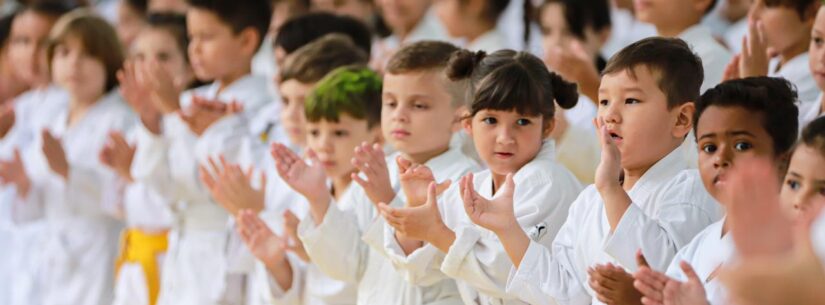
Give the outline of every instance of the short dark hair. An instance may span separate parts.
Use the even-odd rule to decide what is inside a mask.
[[[308,122],[317,122],[323,120],[338,122],[341,114],[346,114],[360,120],[366,120],[368,129],[380,125],[382,101],[382,83],[380,75],[368,68],[361,66],[348,66],[338,68],[329,73],[317,83],[305,103],[305,114]]]
[[[368,62],[368,57],[362,50],[355,46],[348,37],[340,34],[329,34],[303,47],[289,55],[286,66],[280,71],[280,82],[282,82],[293,79],[305,84],[316,83],[333,70],[339,67],[351,65],[364,65]]]
[[[389,60],[385,68],[387,73],[395,75],[427,71],[432,71],[443,77],[443,84],[447,92],[451,97],[451,106],[457,108],[465,104],[467,81],[462,80],[454,81],[447,79],[445,71],[453,54],[460,49],[454,45],[443,41],[424,40],[409,44],[398,50]]]
[[[803,130],[799,143],[814,149],[818,151],[821,155],[825,156],[825,117],[819,117],[807,125]]]
[[[611,27],[610,5],[607,0],[546,0],[539,8],[540,15],[550,4],[560,4],[563,8],[565,21],[570,32],[575,36],[581,39],[585,39],[585,29],[589,27],[596,31],[599,31]]]
[[[696,103],[696,110],[694,114],[694,133],[701,115],[711,106],[724,107],[742,107],[754,113],[754,117],[761,119],[763,127],[773,140],[775,155],[781,155],[790,151],[796,140],[798,129],[797,93],[792,84],[783,78],[763,77],[748,77],[724,82],[711,89],[707,90]]]
[[[4,49],[7,45],[10,36],[11,28],[13,20],[16,15],[16,11],[12,13],[7,15],[0,18],[0,50]]]
[[[118,83],[116,76],[116,72],[121,69],[124,59],[124,52],[114,28],[105,20],[87,9],[78,9],[61,17],[51,31],[47,48],[47,56],[50,69],[52,60],[55,54],[56,47],[65,43],[68,37],[75,37],[80,41],[85,52],[96,59],[101,61],[105,69],[106,76],[105,91],[112,90]]]
[[[127,5],[136,11],[140,16],[145,17],[148,11],[148,1],[146,0],[126,0],[121,3]]]
[[[806,20],[809,18],[814,18],[816,13],[814,10],[812,15],[808,10],[813,5],[822,3],[821,0],[764,0],[765,6],[768,7],[784,7],[792,9],[796,11],[801,20]]]
[[[293,18],[287,21],[281,26],[273,43],[275,47],[281,47],[288,55],[307,44],[325,35],[332,33],[339,33],[350,37],[351,40],[369,56],[372,48],[372,34],[369,28],[362,22],[352,17],[346,16],[341,16],[329,13],[322,12],[310,13]]]
[[[31,11],[37,14],[47,16],[56,20],[72,10],[78,6],[70,3],[74,1],[45,0],[40,1],[32,1],[27,5],[19,12]]]
[[[455,53],[452,57],[446,74],[453,80],[470,79],[467,92],[471,117],[483,109],[502,110],[514,110],[523,115],[541,115],[544,119],[544,124],[549,124],[555,113],[555,100],[563,109],[569,109],[575,106],[578,100],[577,85],[564,80],[558,75],[549,71],[540,59],[527,52],[519,52],[511,50],[499,50],[488,56],[484,51],[472,52],[468,50],[462,50]]]
[[[194,8],[206,10],[214,14],[227,25],[231,27],[234,33],[237,34],[248,28],[252,28],[257,32],[259,37],[258,45],[259,47],[268,31],[271,20],[272,10],[269,0],[242,0],[238,1],[228,0],[188,0],[188,3]]]
[[[174,39],[178,47],[182,52],[184,58],[188,63],[188,48],[189,40],[185,16],[174,12],[160,12],[158,13],[150,13],[147,17],[147,23],[150,28],[162,29],[170,33],[170,34]]]
[[[701,59],[697,56],[683,40],[676,38],[651,37],[639,41],[627,46],[609,60],[602,74],[608,75],[626,71],[631,77],[636,78],[634,69],[640,66],[646,67],[659,76],[658,86],[667,97],[667,105],[670,109],[688,102],[696,101],[699,97],[704,75]]]

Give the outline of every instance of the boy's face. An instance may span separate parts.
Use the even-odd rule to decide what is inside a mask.
[[[43,85],[49,82],[49,75],[46,50],[48,35],[55,21],[49,18],[31,11],[25,11],[14,18],[11,29],[9,43],[9,58],[14,67],[13,71],[25,82],[30,86],[38,86]]]
[[[186,15],[188,31],[190,38],[190,43],[188,48],[189,56],[193,71],[198,79],[205,80],[219,80],[237,73],[238,69],[243,69],[244,65],[248,68],[251,55],[255,50],[254,44],[250,48],[250,38],[246,33],[253,30],[247,29],[237,34],[215,14],[207,10],[196,8],[190,8]]]
[[[755,21],[760,21],[763,23],[764,35],[769,47],[780,54],[798,47],[803,44],[808,43],[807,38],[813,23],[813,19],[806,20],[802,20],[796,10],[788,7],[781,6],[767,7],[762,0],[757,0],[752,9],[751,14]]]
[[[645,66],[633,68],[636,78],[631,77],[629,70],[620,71],[603,76],[599,91],[598,119],[603,121],[621,153],[621,161],[623,169],[645,171],[680,145],[692,126],[689,119],[692,115],[693,103],[687,103],[668,110],[666,94],[658,87],[658,77]]]
[[[307,122],[306,126],[307,132],[307,148],[313,150],[317,155],[328,177],[333,178],[347,178],[352,173],[358,170],[350,163],[354,155],[354,148],[363,142],[372,143],[377,142],[380,136],[380,130],[377,126],[371,129],[367,127],[367,121],[362,119],[356,119],[347,114],[341,113],[338,122],[323,120],[316,122]]]
[[[493,173],[500,175],[517,172],[523,166],[532,160],[538,153],[541,148],[542,141],[546,135],[542,116],[523,116],[514,111],[481,110],[472,117],[464,121],[465,129],[472,137],[477,151],[480,157]]]
[[[813,26],[811,39],[809,47],[809,66],[812,75],[818,86],[822,90],[825,86],[825,5],[819,9]]]
[[[148,64],[157,64],[165,71],[171,75],[176,82],[180,84],[186,84],[192,81],[192,73],[184,55],[185,50],[181,50],[178,46],[178,44],[169,32],[158,28],[145,28],[135,40],[130,51],[130,57],[137,65]]]
[[[289,138],[292,143],[301,147],[306,147],[306,137],[305,104],[306,98],[310,93],[315,84],[304,84],[294,79],[290,79],[281,83],[279,87],[282,100],[284,104],[281,111],[280,118],[286,132]]]
[[[456,111],[451,105],[451,98],[443,84],[446,80],[441,71],[437,70],[395,74],[387,73],[384,77],[382,97],[382,106],[381,125],[384,138],[396,149],[410,157],[421,156],[432,157],[447,149],[452,135],[458,128]]]
[[[776,160],[772,138],[762,125],[761,115],[756,115],[752,112],[744,108],[736,106],[727,107],[709,106],[701,115],[698,121],[696,135],[699,152],[699,167],[701,178],[706,189],[715,198],[720,199],[726,180],[726,174],[743,156],[751,159],[755,157]]]
[[[98,59],[88,54],[84,49],[80,39],[73,36],[68,36],[63,43],[56,46],[52,60],[52,75],[54,82],[65,90],[74,97],[84,99],[89,102],[95,101],[105,92],[106,76],[106,70],[104,64]]]
[[[798,214],[822,204],[825,204],[825,170],[825,157],[820,150],[801,144],[795,151],[791,159],[781,192],[781,200],[784,206],[794,215]]]

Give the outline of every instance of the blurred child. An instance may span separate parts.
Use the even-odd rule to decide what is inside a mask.
[[[3,85],[0,89],[0,104],[5,112],[10,111],[11,100],[21,93],[27,90],[27,85],[15,74],[14,67],[9,56],[9,40],[14,13],[0,19],[0,81]],[[3,137],[11,126],[0,126],[0,131]]]
[[[278,66],[282,67],[286,64],[284,61],[287,56],[301,47],[325,35],[332,33],[339,33],[348,36],[357,47],[361,48],[369,57],[372,46],[372,37],[369,28],[362,22],[348,16],[339,16],[328,13],[310,13],[289,20],[281,26],[275,39],[274,44],[275,59]]]
[[[465,176],[458,185],[451,188],[436,202],[435,187],[427,167],[414,165],[401,174],[401,184],[407,200],[404,207],[379,206],[387,223],[384,235],[396,236],[385,241],[386,252],[398,270],[414,283],[426,283],[440,276],[458,279],[464,303],[476,302],[483,304],[524,304],[505,292],[507,275],[512,266],[494,234],[474,225],[462,208],[461,199],[480,198],[479,193],[494,197],[511,191],[515,180],[523,187],[518,190],[517,223],[511,224],[522,227],[536,241],[549,246],[567,215],[568,208],[583,187],[566,168],[554,161],[555,147],[554,141],[546,139],[554,127],[555,100],[568,109],[578,101],[575,85],[564,81],[541,65],[540,59],[528,53],[503,50],[486,56],[481,52],[460,51],[452,56],[447,74],[454,80],[468,80],[472,85],[468,90],[470,114],[464,121],[464,127],[473,138],[477,151],[489,170]]]
[[[820,1],[808,0],[756,0],[751,12],[747,38],[741,42],[743,51],[734,58],[730,65],[727,77],[772,76],[785,78],[792,82],[798,89],[800,102],[804,104],[815,102],[821,91],[818,87],[807,66],[812,27],[820,5]]]
[[[121,238],[120,254],[116,262],[115,299],[113,304],[155,304],[159,293],[163,259],[165,255],[168,243],[167,234],[174,221],[171,209],[172,202],[147,185],[134,181],[131,171],[135,148],[127,139],[131,140],[136,136],[133,132],[129,134],[115,133],[110,134],[106,145],[100,154],[102,163],[117,173],[124,188],[122,214],[127,226]],[[188,60],[187,53],[188,42],[185,19],[183,15],[165,13],[161,14],[150,14],[147,19],[147,26],[143,28],[134,41],[124,70],[120,71],[121,92],[136,113],[149,111],[170,112],[168,108],[157,111],[163,102],[157,101],[160,97],[151,95],[153,84],[145,83],[166,79],[181,85],[180,89],[191,87],[195,82]],[[176,98],[175,93],[171,98]]]
[[[733,168],[745,165],[748,159],[758,158],[771,161],[777,173],[785,164],[797,136],[797,110],[795,106],[796,95],[790,83],[784,79],[763,77],[758,77],[724,82],[703,94],[697,103],[696,122],[695,130],[701,151],[699,159],[702,181],[709,193],[729,212],[727,198],[729,174]],[[729,232],[733,224],[726,218],[709,226],[701,232],[687,245],[678,252],[665,273],[660,273],[642,265],[635,275],[636,280],[634,284],[645,297],[654,302],[670,304],[681,296],[688,296],[712,304],[724,304],[727,300],[726,294],[717,278],[721,266],[729,263],[734,251],[733,241]],[[777,190],[778,180],[775,186],[755,186]],[[703,287],[702,291],[690,287],[697,284]]]
[[[411,43],[424,40],[447,40],[449,37],[444,26],[431,10],[432,0],[378,0],[376,5],[382,17],[392,32],[390,36],[383,39],[375,45],[375,54],[371,61],[371,66],[375,67],[377,71],[382,72],[386,63],[392,55],[399,47]]]
[[[109,131],[126,131],[134,121],[134,117],[113,89],[118,84],[114,73],[121,67],[123,56],[118,39],[113,28],[104,20],[87,11],[79,10],[60,18],[51,33],[47,52],[54,82],[68,93],[67,105],[42,133],[33,148],[24,152],[23,166],[28,174],[26,186],[18,184],[19,204],[29,209],[41,207],[45,210],[45,216],[50,225],[50,231],[46,247],[42,250],[49,268],[44,275],[43,304],[111,304],[112,296],[113,270],[119,224],[113,216],[115,209],[112,194],[117,191],[115,174],[107,169],[94,157],[103,146]]]
[[[507,291],[532,304],[546,304],[554,301],[573,304],[602,303],[609,300],[595,298],[604,284],[591,281],[594,276],[619,269],[614,286],[607,288],[614,290],[632,287],[632,277],[621,268],[634,269],[636,251],[641,248],[652,264],[661,268],[668,264],[675,253],[707,225],[719,219],[720,213],[702,186],[697,172],[689,170],[682,143],[692,127],[693,103],[698,97],[702,76],[701,62],[681,39],[649,38],[628,46],[610,60],[601,80],[598,124],[602,148],[601,162],[596,174],[596,183],[583,191],[572,205],[567,219],[553,243],[552,251],[535,242],[518,226],[484,226],[496,233],[503,244],[514,266],[508,279]],[[492,200],[493,205],[467,205],[477,211],[467,208],[474,220],[501,217],[512,223],[512,210],[491,208],[500,204],[511,206],[512,196],[500,196]],[[602,264],[615,264],[619,267],[609,268]]]
[[[213,80],[212,84],[183,92],[178,100],[165,98],[164,106],[171,110],[168,114],[142,113],[132,170],[133,178],[153,189],[172,202],[177,219],[171,232],[169,250],[165,259],[158,304],[243,304],[249,270],[244,263],[244,249],[239,239],[227,226],[229,214],[213,201],[198,179],[198,165],[214,154],[225,154],[227,159],[237,162],[244,154],[239,147],[225,139],[249,135],[251,131],[240,133],[233,126],[251,117],[265,104],[272,101],[267,92],[267,79],[250,75],[250,62],[261,43],[270,21],[271,8],[266,0],[247,1],[242,5],[229,1],[206,1],[192,0],[186,16],[189,38],[188,54],[195,77],[201,80]],[[170,80],[164,82],[168,92],[173,92]],[[155,88],[153,94],[162,93]]]
[[[507,41],[502,33],[496,29],[497,20],[507,7],[510,1],[506,0],[471,0],[467,1],[453,0],[439,0],[434,5],[435,13],[444,25],[449,35],[454,38],[462,40],[461,44],[466,48],[475,51],[480,50],[491,52],[501,49],[507,48]],[[525,22],[525,27],[529,26]]]
[[[354,148],[363,143],[380,143],[381,81],[377,74],[365,68],[350,67],[336,69],[320,81],[307,99],[306,108],[307,130],[307,151],[314,162],[311,169],[316,175],[322,173],[328,178],[330,194],[338,202],[346,202],[351,194],[352,174],[358,171],[350,161],[354,155]],[[356,299],[356,285],[334,280],[324,275],[311,263],[299,240],[292,240],[284,234],[290,234],[296,230],[287,226],[289,215],[280,236],[274,233],[253,213],[244,212],[239,216],[240,230],[247,245],[268,270],[267,283],[269,294],[265,297],[270,303],[307,304],[354,304]],[[273,154],[280,154],[287,151],[282,145],[273,149]],[[295,255],[285,256],[287,249],[291,249]],[[273,249],[272,244],[280,245]]]
[[[809,61],[810,76],[816,83],[820,91],[825,91],[825,6],[820,6],[817,13],[812,29],[811,38],[808,51]],[[802,101],[799,106],[800,116],[799,121],[801,129],[815,119],[825,113],[825,95],[820,94],[814,101],[808,102]]]
[[[372,26],[374,21],[374,11],[375,9],[373,1],[369,0],[310,0],[310,7],[313,11],[317,11],[334,13],[338,15],[349,16],[359,20],[364,23]]]
[[[655,26],[659,35],[663,37],[676,37],[684,39],[701,60],[704,73],[704,79],[700,93],[715,86],[722,81],[726,65],[731,59],[732,55],[712,35],[709,29],[700,23],[702,17],[712,10],[718,0],[705,0],[701,1],[687,0],[651,0],[647,1],[634,1],[636,15],[640,21],[651,23]]]
[[[308,0],[272,0],[272,16],[266,36],[252,62],[252,74],[261,75],[271,80],[277,73],[278,66],[275,60],[274,48],[273,44],[280,28],[286,21],[298,16],[305,14],[309,8]],[[271,83],[270,89],[273,96],[277,96],[277,89],[273,87],[275,83]]]
[[[474,162],[464,157],[459,146],[450,146],[450,141],[458,126],[463,86],[446,80],[443,70],[450,55],[457,49],[449,43],[427,41],[411,44],[399,50],[389,62],[383,85],[382,128],[384,138],[399,151],[385,160],[380,146],[372,146],[366,143],[359,146],[352,161],[360,173],[350,176],[359,185],[351,190],[351,199],[330,205],[331,198],[328,193],[316,191],[324,188],[323,178],[295,155],[276,156],[280,175],[310,202],[310,214],[299,224],[298,233],[311,260],[323,272],[333,278],[358,284],[358,304],[461,304],[455,283],[450,280],[440,280],[424,285],[413,284],[406,281],[401,274],[392,271],[391,261],[383,254],[384,230],[374,218],[377,214],[376,205],[380,202],[392,202],[397,199],[399,165],[395,160],[401,157],[414,163],[426,165],[434,170],[433,176],[440,181],[455,178],[477,168]]]
[[[185,14],[189,7],[188,3],[184,0],[147,0],[147,11],[153,13],[170,13]]]
[[[146,25],[147,20],[147,0],[120,0],[117,13],[117,21],[115,24],[116,31],[125,49],[130,50],[133,42],[139,34],[142,28]]]

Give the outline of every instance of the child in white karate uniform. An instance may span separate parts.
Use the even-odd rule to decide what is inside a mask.
[[[622,269],[635,270],[635,254],[640,248],[654,265],[664,268],[679,249],[690,241],[693,236],[720,217],[719,209],[704,189],[696,171],[689,170],[682,143],[692,127],[693,101],[697,99],[702,77],[701,62],[681,39],[651,38],[632,44],[613,57],[607,65],[600,89],[599,126],[603,151],[595,185],[585,189],[571,206],[568,217],[552,245],[552,250],[534,242],[517,226],[492,226],[483,219],[502,217],[512,223],[512,211],[493,208],[501,204],[507,206],[513,197],[503,196],[471,205],[468,211],[480,214],[474,217],[483,226],[493,230],[502,242],[514,266],[507,283],[507,291],[532,304],[564,303],[569,304],[601,303],[605,299],[596,296],[606,283],[592,281],[596,275],[611,272],[620,273],[623,285],[609,289],[632,288],[632,276]],[[609,263],[621,266],[612,268],[600,265]]]
[[[570,205],[582,189],[575,176],[555,160],[555,146],[552,139],[547,139],[552,130],[556,102],[566,108],[574,106],[578,99],[575,86],[548,71],[537,57],[525,52],[501,50],[490,55],[461,51],[454,55],[449,67],[449,76],[455,80],[469,80],[470,115],[464,120],[464,127],[472,137],[481,158],[490,169],[464,177],[458,185],[454,185],[436,202],[435,186],[430,186],[429,168],[417,165],[401,175],[401,186],[407,196],[404,208],[381,205],[382,214],[386,221],[384,235],[385,252],[396,268],[412,283],[426,283],[447,277],[457,279],[464,303],[493,304],[524,304],[518,297],[505,292],[507,275],[512,265],[499,241],[492,232],[473,224],[464,211],[462,200],[482,200],[479,194],[490,197],[513,191],[513,180],[521,186],[516,192],[518,202],[515,208],[517,223],[534,241],[549,246],[565,219]]]
[[[759,77],[725,82],[706,92],[697,103],[697,124],[695,128],[700,149],[700,171],[705,188],[728,210],[728,175],[732,168],[747,165],[743,160],[758,158],[770,161],[778,172],[794,145],[797,133],[796,120],[797,110],[795,104],[796,96],[790,82],[779,78]],[[727,300],[725,292],[718,279],[722,266],[731,262],[735,252],[730,230],[733,224],[726,218],[709,226],[678,252],[664,274],[642,267],[635,275],[636,281],[635,286],[650,300],[670,304],[678,294],[693,295],[685,285],[672,284],[672,288],[665,294],[664,289],[668,282],[684,283],[698,281],[704,288],[704,293],[696,294],[697,298],[712,304],[725,304]],[[757,186],[778,190],[777,186]]]
[[[122,225],[114,218],[116,183],[115,174],[100,163],[97,156],[110,131],[127,132],[135,118],[118,94],[112,90],[117,83],[115,74],[123,62],[123,54],[113,28],[102,19],[83,9],[61,17],[50,35],[48,54],[53,81],[68,92],[68,106],[63,109],[42,133],[30,150],[26,151],[23,160],[31,183],[29,189],[21,192],[22,204],[29,208],[43,208],[49,228],[43,263],[50,266],[43,274],[43,304],[111,304],[114,258],[117,247],[117,233]]]
[[[247,289],[245,279],[251,270],[251,264],[242,264],[248,255],[231,226],[229,213],[213,201],[198,179],[197,164],[206,162],[211,155],[224,154],[227,159],[234,162],[247,157],[245,165],[251,163],[249,153],[235,143],[223,141],[233,135],[246,136],[251,130],[239,135],[234,125],[242,124],[271,99],[267,93],[267,79],[250,74],[250,60],[257,50],[269,25],[271,10],[267,1],[251,1],[242,6],[227,2],[192,1],[186,17],[190,40],[189,56],[194,74],[198,79],[215,81],[209,85],[186,91],[180,97],[179,104],[167,97],[167,106],[174,110],[167,115],[160,114],[142,115],[132,173],[134,179],[149,186],[174,203],[173,209],[177,219],[170,234],[169,249],[164,260],[164,267],[158,304],[242,304]]]
[[[457,48],[447,43],[426,41],[412,44],[400,49],[389,62],[383,85],[382,128],[385,139],[399,151],[385,160],[379,146],[364,144],[358,147],[352,162],[360,170],[360,175],[353,174],[352,178],[358,185],[351,189],[351,200],[332,204],[328,193],[316,191],[324,188],[322,178],[317,175],[312,179],[307,175],[309,166],[295,157],[278,159],[279,170],[287,172],[285,180],[310,201],[310,214],[299,224],[298,233],[311,260],[323,272],[333,278],[358,284],[357,304],[462,304],[454,281],[443,280],[418,286],[410,283],[393,270],[391,262],[383,255],[384,228],[376,219],[378,202],[392,202],[399,190],[399,172],[398,157],[433,168],[435,178],[440,180],[453,179],[478,168],[475,162],[463,155],[459,147],[449,145],[453,132],[457,131],[463,85],[448,81],[443,73],[449,57]]]

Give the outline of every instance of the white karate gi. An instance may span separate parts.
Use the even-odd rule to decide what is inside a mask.
[[[704,74],[704,80],[700,90],[702,94],[708,89],[712,88],[721,83],[726,65],[731,61],[732,54],[713,37],[709,29],[703,25],[697,24],[687,29],[677,36],[678,38],[683,39],[692,49],[695,54],[701,58]]]
[[[316,225],[311,217],[305,217],[299,226],[299,234],[312,261],[323,272],[332,278],[358,284],[357,304],[415,305],[424,304],[437,305],[462,303],[455,283],[451,280],[444,280],[426,285],[414,285],[405,280],[401,274],[395,271],[389,259],[383,254],[384,230],[382,218],[377,218],[376,206],[369,199],[361,186],[353,186],[351,200],[330,205],[322,223]],[[448,151],[428,161],[425,165],[431,168],[437,181],[448,179],[456,181],[466,173],[480,169],[476,163],[462,154],[459,147],[451,146]],[[396,192],[400,192],[398,170],[395,160],[396,154],[386,158],[392,184]]]
[[[113,130],[127,132],[129,127],[135,123],[135,118],[117,92],[106,95],[94,104],[74,126],[68,127],[68,109],[64,108],[49,127],[54,136],[60,138],[69,167],[69,175],[65,180],[51,170],[42,151],[42,137],[37,137],[36,142],[26,154],[24,161],[32,183],[31,192],[20,204],[30,208],[43,207],[48,226],[46,247],[40,250],[44,252],[46,267],[43,271],[43,304],[111,304],[113,295],[114,257],[117,250],[117,240],[122,224],[112,216],[116,213],[116,174],[100,163],[97,156],[107,140],[108,133]]]
[[[810,123],[814,120],[823,115],[822,110],[822,106],[823,94],[813,102],[801,103],[799,106],[799,128],[800,132]]]
[[[770,61],[768,77],[781,77],[791,82],[796,88],[798,95],[799,103],[807,103],[818,102],[818,98],[821,92],[812,75],[808,64],[809,58],[807,52],[793,58],[779,68],[779,58],[775,58]]]
[[[678,252],[667,269],[666,274],[670,277],[683,282],[688,280],[681,268],[680,263],[684,261],[690,264],[704,285],[707,298],[711,305],[722,305],[726,304],[726,296],[724,288],[718,279],[718,268],[723,264],[729,262],[734,255],[735,249],[731,234],[722,235],[723,219],[709,226],[701,232],[687,245]]]
[[[264,105],[272,101],[267,92],[267,80],[259,76],[247,75],[229,85],[218,94],[219,82],[185,92],[181,99],[182,107],[187,107],[193,95],[228,102],[235,100],[244,105],[243,113],[218,120],[198,138],[176,114],[163,117],[163,135],[154,135],[143,127],[139,126],[137,150],[132,171],[134,179],[150,186],[166,198],[172,199],[176,204],[172,207],[177,219],[170,236],[158,304],[218,304],[222,302],[233,304],[241,302],[246,289],[243,285],[243,277],[251,271],[252,267],[248,252],[235,233],[229,214],[211,199],[209,193],[201,184],[197,169],[198,164],[205,162],[207,157],[223,153],[229,161],[250,164],[251,152],[242,150],[247,146],[240,143],[252,130],[239,134],[237,126],[249,126],[245,123]]]
[[[497,236],[492,232],[473,224],[466,214],[457,183],[447,191],[438,202],[444,223],[456,233],[456,239],[446,254],[429,244],[406,256],[395,238],[395,230],[390,226],[384,223],[384,252],[392,262],[397,271],[414,284],[424,285],[448,278],[457,279],[464,304],[525,304],[515,295],[510,295],[505,292],[507,278],[512,264]],[[516,185],[514,196],[515,215],[525,232],[536,242],[549,247],[567,216],[570,205],[578,195],[582,188],[576,177],[555,160],[554,142],[550,140],[544,142],[540,151],[535,158],[518,170],[513,179]],[[483,196],[489,198],[493,196],[492,174],[488,169],[475,175],[474,188]]]
[[[552,304],[554,300],[560,304],[600,304],[588,284],[587,267],[608,262],[618,264],[631,271],[636,271],[635,255],[638,249],[642,250],[653,269],[664,270],[678,250],[689,242],[696,234],[721,217],[721,209],[706,191],[696,170],[686,170],[689,164],[685,159],[684,147],[680,146],[658,162],[647,171],[628,193],[633,202],[623,216],[615,231],[611,233],[603,202],[595,186],[590,186],[584,190],[570,208],[568,219],[562,227],[553,243],[552,250],[532,241],[518,269],[511,270],[507,285],[508,292],[531,304]]]
[[[465,42],[465,48],[474,51],[484,51],[488,54],[492,53],[499,50],[508,48],[508,46],[505,35],[497,29],[494,28],[478,37],[470,42]]]

